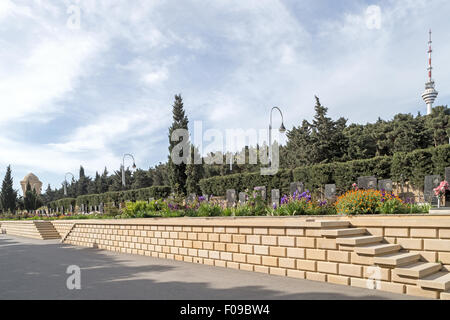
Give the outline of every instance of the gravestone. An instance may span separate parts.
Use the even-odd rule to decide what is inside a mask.
[[[278,207],[280,203],[280,190],[278,189],[272,189],[271,192],[271,203],[272,205],[276,205],[276,207]]]
[[[445,198],[445,207],[450,207],[450,191],[446,191]],[[450,185],[450,167],[446,167],[445,170],[445,181],[447,181]]]
[[[239,203],[241,204],[245,204],[247,201],[247,193],[245,192],[239,192]]]
[[[73,212],[73,207],[74,206],[70,205],[70,212]]]
[[[361,176],[363,177],[358,177],[357,182],[359,190],[360,189],[377,189],[377,178],[373,176]]]
[[[266,187],[264,186],[258,186],[254,188],[254,190],[256,193],[256,194],[260,193],[259,194],[264,202],[266,199]]]
[[[230,189],[226,190],[226,196],[227,206],[234,206],[236,202],[236,191],[233,189]]]
[[[445,170],[445,182],[446,180],[449,184],[450,182],[450,167],[446,167]]]
[[[336,196],[336,185],[334,184],[326,184],[325,187],[325,198],[328,199],[334,199]]]
[[[194,193],[190,193],[187,198],[187,202],[189,203],[193,203],[194,202],[196,198],[196,194]]]
[[[379,180],[378,183],[378,189],[380,190],[384,190],[388,192],[392,192],[393,190],[393,184],[392,180],[388,179],[384,179],[386,180]]]
[[[440,185],[441,179],[440,175],[426,175],[424,181],[424,198],[425,202],[429,202],[433,205],[437,205],[437,198],[434,193],[433,189]]]
[[[303,193],[304,191],[304,186],[302,182],[294,182],[290,183],[290,194],[293,195],[297,190],[299,193]]]
[[[100,203],[99,208],[100,213],[102,213],[103,215],[104,211],[104,207],[103,203]]]

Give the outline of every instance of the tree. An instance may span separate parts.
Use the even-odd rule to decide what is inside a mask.
[[[319,98],[315,96],[316,101],[315,110],[315,115],[311,127],[311,139],[312,145],[310,157],[311,157],[313,163],[322,163],[342,160],[342,157],[346,154],[348,142],[343,132],[346,126],[346,121],[343,117],[335,121],[326,116],[328,109],[321,105]]]
[[[173,122],[169,130],[169,152],[168,165],[169,181],[173,192],[182,194],[186,194],[186,168],[187,164],[188,154],[184,154],[180,151],[179,155],[184,161],[179,164],[175,164],[172,160],[172,151],[176,145],[181,142],[188,143],[188,141],[182,141],[181,137],[179,141],[172,141],[171,137],[173,132],[178,129],[183,129],[188,130],[188,119],[185,114],[184,107],[181,95],[175,95],[175,101],[173,105]]]
[[[437,106],[432,109],[431,115],[428,115],[426,121],[426,125],[430,131],[432,142],[430,143],[432,146],[436,146],[449,143],[450,131],[450,109],[447,108],[447,106]]]
[[[287,142],[286,147],[282,149],[280,153],[281,157],[281,162],[282,166],[286,166],[292,168],[304,165],[308,165],[312,163],[310,156],[311,152],[312,143],[311,136],[311,125],[304,119],[301,125],[297,127],[293,126],[292,130],[287,131]]]
[[[42,205],[42,201],[36,192],[36,190],[31,188],[31,186],[29,182],[28,182],[26,187],[26,191],[24,197],[24,208],[28,211],[35,210],[41,206]]]
[[[191,145],[190,162],[187,166],[186,173],[187,178],[186,183],[186,190],[188,194],[193,193],[197,195],[201,195],[201,190],[199,184],[200,179],[204,177],[203,163],[196,164],[194,160],[197,159],[201,159],[201,155],[200,155],[198,150],[195,146]]]
[[[134,180],[131,186],[132,189],[137,189],[144,188],[152,186],[153,181],[148,171],[142,170],[143,169],[138,169],[134,172],[133,176],[133,180]]]
[[[84,195],[88,194],[88,189],[90,181],[90,178],[85,175],[85,172],[83,166],[80,166],[79,175],[79,180],[77,181],[76,196]]]
[[[358,124],[352,124],[344,129],[344,133],[348,141],[347,160],[351,160],[366,159],[374,157],[376,152],[375,140],[370,134],[367,126]]]
[[[10,212],[14,213],[16,209],[17,195],[17,191],[13,189],[13,179],[12,177],[10,165],[6,168],[6,173],[2,184],[2,188],[0,194],[0,205],[1,209],[5,212]]]

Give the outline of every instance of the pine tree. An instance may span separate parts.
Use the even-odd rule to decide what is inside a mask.
[[[17,195],[17,191],[13,189],[13,180],[10,166],[8,166],[6,170],[6,173],[2,184],[2,188],[0,194],[0,208],[5,212],[9,212],[7,211],[14,213],[16,209]]]
[[[90,178],[85,175],[85,172],[83,166],[80,166],[79,175],[79,180],[77,181],[76,196],[84,195],[88,194],[88,187],[90,182]]]
[[[187,166],[186,171],[187,180],[186,181],[186,188],[187,194],[193,193],[197,195],[201,195],[201,190],[199,184],[200,179],[204,178],[204,172],[203,163],[195,164],[195,159],[201,159],[198,149],[191,144],[190,162]]]
[[[132,189],[137,189],[144,188],[152,186],[153,181],[148,171],[142,170],[143,169],[138,169],[134,172],[133,176],[133,180],[134,180],[131,186]]]
[[[175,146],[182,141],[172,141],[171,137],[173,132],[177,129],[188,129],[188,119],[185,113],[182,99],[180,95],[175,95],[175,101],[173,105],[173,121],[172,125],[169,129],[169,152],[168,169],[170,186],[172,187],[173,192],[177,193],[186,194],[186,168],[187,164],[183,162],[179,164],[174,164],[171,157],[172,151]],[[179,155],[187,160],[188,155],[181,154]]]
[[[431,134],[432,143],[429,143],[433,146],[436,146],[449,143],[450,133],[450,110],[445,106],[437,106],[432,109],[432,114],[427,116],[427,126]]]
[[[326,116],[328,109],[321,105],[319,98],[316,95],[315,115],[311,126],[312,130],[311,132],[312,148],[310,157],[311,157],[313,163],[331,162],[339,160],[346,154],[348,142],[347,141],[343,131],[346,125],[346,121],[343,117],[335,121]]]

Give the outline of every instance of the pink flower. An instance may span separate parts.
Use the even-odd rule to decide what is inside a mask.
[[[443,195],[448,190],[450,190],[450,187],[448,182],[444,180],[444,181],[441,182],[438,187],[434,188],[433,190],[436,196],[439,197]]]

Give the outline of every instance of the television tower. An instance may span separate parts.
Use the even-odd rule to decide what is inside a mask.
[[[425,90],[423,94],[422,93],[422,97],[425,102],[427,106],[427,115],[431,114],[432,110],[432,106],[438,94],[438,92],[436,91],[434,86],[435,84],[432,78],[432,48],[431,46],[432,42],[431,35],[432,33],[430,29],[429,34],[429,39],[428,46],[429,44],[428,55],[428,82],[426,82],[425,86]]]

